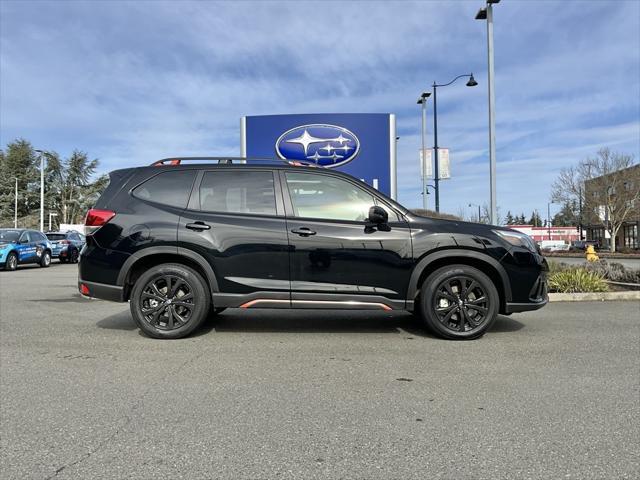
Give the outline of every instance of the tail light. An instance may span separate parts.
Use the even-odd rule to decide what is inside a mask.
[[[116,214],[115,212],[109,210],[95,209],[90,209],[87,213],[85,221],[85,234],[89,235],[95,232],[101,227],[110,221]]]

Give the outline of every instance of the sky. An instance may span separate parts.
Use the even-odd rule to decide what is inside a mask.
[[[456,214],[476,212],[467,205],[489,202],[488,118],[486,22],[473,19],[483,0],[397,2],[143,1],[0,1],[0,143],[3,147],[16,138],[26,138],[37,148],[55,151],[65,156],[77,148],[100,160],[102,171],[147,164],[157,159],[178,155],[240,155],[239,119],[244,115],[339,112],[386,112],[397,114],[398,142],[398,200],[409,208],[422,206],[419,160],[421,114],[415,99],[434,82],[446,83],[459,74],[473,72],[479,86],[467,88],[463,79],[438,91],[438,144],[450,149],[452,178],[441,182],[441,210]],[[573,165],[603,147],[640,157],[640,0],[503,0],[494,9],[497,170],[497,201],[501,214],[540,211],[545,216],[552,183],[561,168]],[[433,144],[432,105],[428,104],[427,145]],[[552,205],[552,216],[561,206]]]

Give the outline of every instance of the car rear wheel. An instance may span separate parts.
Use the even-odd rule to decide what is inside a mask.
[[[13,271],[17,269],[18,261],[18,257],[16,253],[15,252],[11,252],[7,257],[6,261],[5,262],[5,269],[11,271]]]
[[[492,325],[496,320],[499,308],[499,296],[495,286],[489,277],[479,270],[473,267],[465,265],[449,265],[441,268],[432,273],[424,282],[421,289],[420,300],[421,315],[428,328],[434,333],[444,338],[451,339],[473,339],[481,337]]]
[[[48,251],[44,251],[41,258],[39,263],[40,267],[46,268],[50,266],[51,260],[51,253]]]
[[[70,259],[70,263],[78,263],[79,255],[79,253],[77,249],[75,249],[71,252]]]
[[[154,338],[175,339],[185,337],[194,331],[206,319],[210,306],[210,293],[203,278],[193,269],[179,264],[163,264],[152,268],[144,273],[136,282],[131,293],[130,308],[133,318],[140,329],[147,335]]]

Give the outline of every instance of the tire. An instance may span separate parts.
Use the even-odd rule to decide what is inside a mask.
[[[130,300],[130,309],[134,320],[140,329],[149,337],[164,339],[176,339],[186,337],[201,325],[208,315],[211,301],[211,296],[207,285],[201,276],[194,270],[184,265],[168,263],[159,265],[150,269],[138,278],[132,290]],[[185,296],[190,296],[184,300],[178,300]]]
[[[40,267],[44,268],[48,268],[50,266],[51,262],[51,255],[50,251],[46,250],[43,253],[39,263]]]
[[[496,287],[488,276],[476,268],[465,265],[450,265],[438,269],[425,280],[421,288],[419,303],[420,312],[418,312],[429,330],[442,338],[465,340],[480,338],[492,326],[497,317],[499,309],[499,297]]]
[[[76,249],[74,249],[71,253],[69,260],[69,263],[78,263],[79,259],[79,251]]]
[[[59,257],[58,256],[59,260],[59,263],[67,263],[67,260],[65,258]]]
[[[14,271],[17,269],[18,263],[18,257],[16,253],[14,252],[10,252],[5,262],[5,270],[10,271]]]

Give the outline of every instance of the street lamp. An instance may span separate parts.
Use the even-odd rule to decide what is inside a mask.
[[[547,228],[548,230],[548,240],[551,240],[551,224],[550,209],[550,205],[556,202],[548,202]]]
[[[18,179],[19,178],[15,177],[15,190],[14,211],[14,228],[17,229],[17,218],[18,198]]]
[[[49,212],[49,226],[48,231],[52,231],[52,217],[57,217],[58,215],[58,214],[53,212]]]
[[[490,171],[490,223],[495,225],[497,221],[496,186],[495,129],[495,104],[494,79],[494,59],[493,36],[493,4],[497,4],[501,0],[486,0],[486,7],[480,9],[476,15],[475,20],[487,20],[487,41],[488,63],[488,86],[489,108],[489,149]]]
[[[465,86],[472,87],[477,85],[472,73],[470,74],[464,74],[456,77],[448,83],[444,84],[438,84],[434,81],[433,85],[434,121],[434,165],[435,173],[434,171],[435,208],[436,212],[439,212],[439,180],[440,182],[439,173],[438,141],[437,138],[437,87],[442,87],[450,85],[460,78],[465,77],[469,77],[469,79]]]
[[[422,115],[422,126],[421,131],[422,147],[420,156],[422,164],[421,166],[422,170],[422,183],[423,205],[424,210],[427,210],[427,180],[426,157],[425,147],[426,125],[426,100],[432,94],[429,92],[423,92],[416,103],[421,105]]]
[[[469,203],[468,206],[468,207],[477,206],[478,210],[478,223],[480,223],[481,211],[481,206],[478,204]]]

